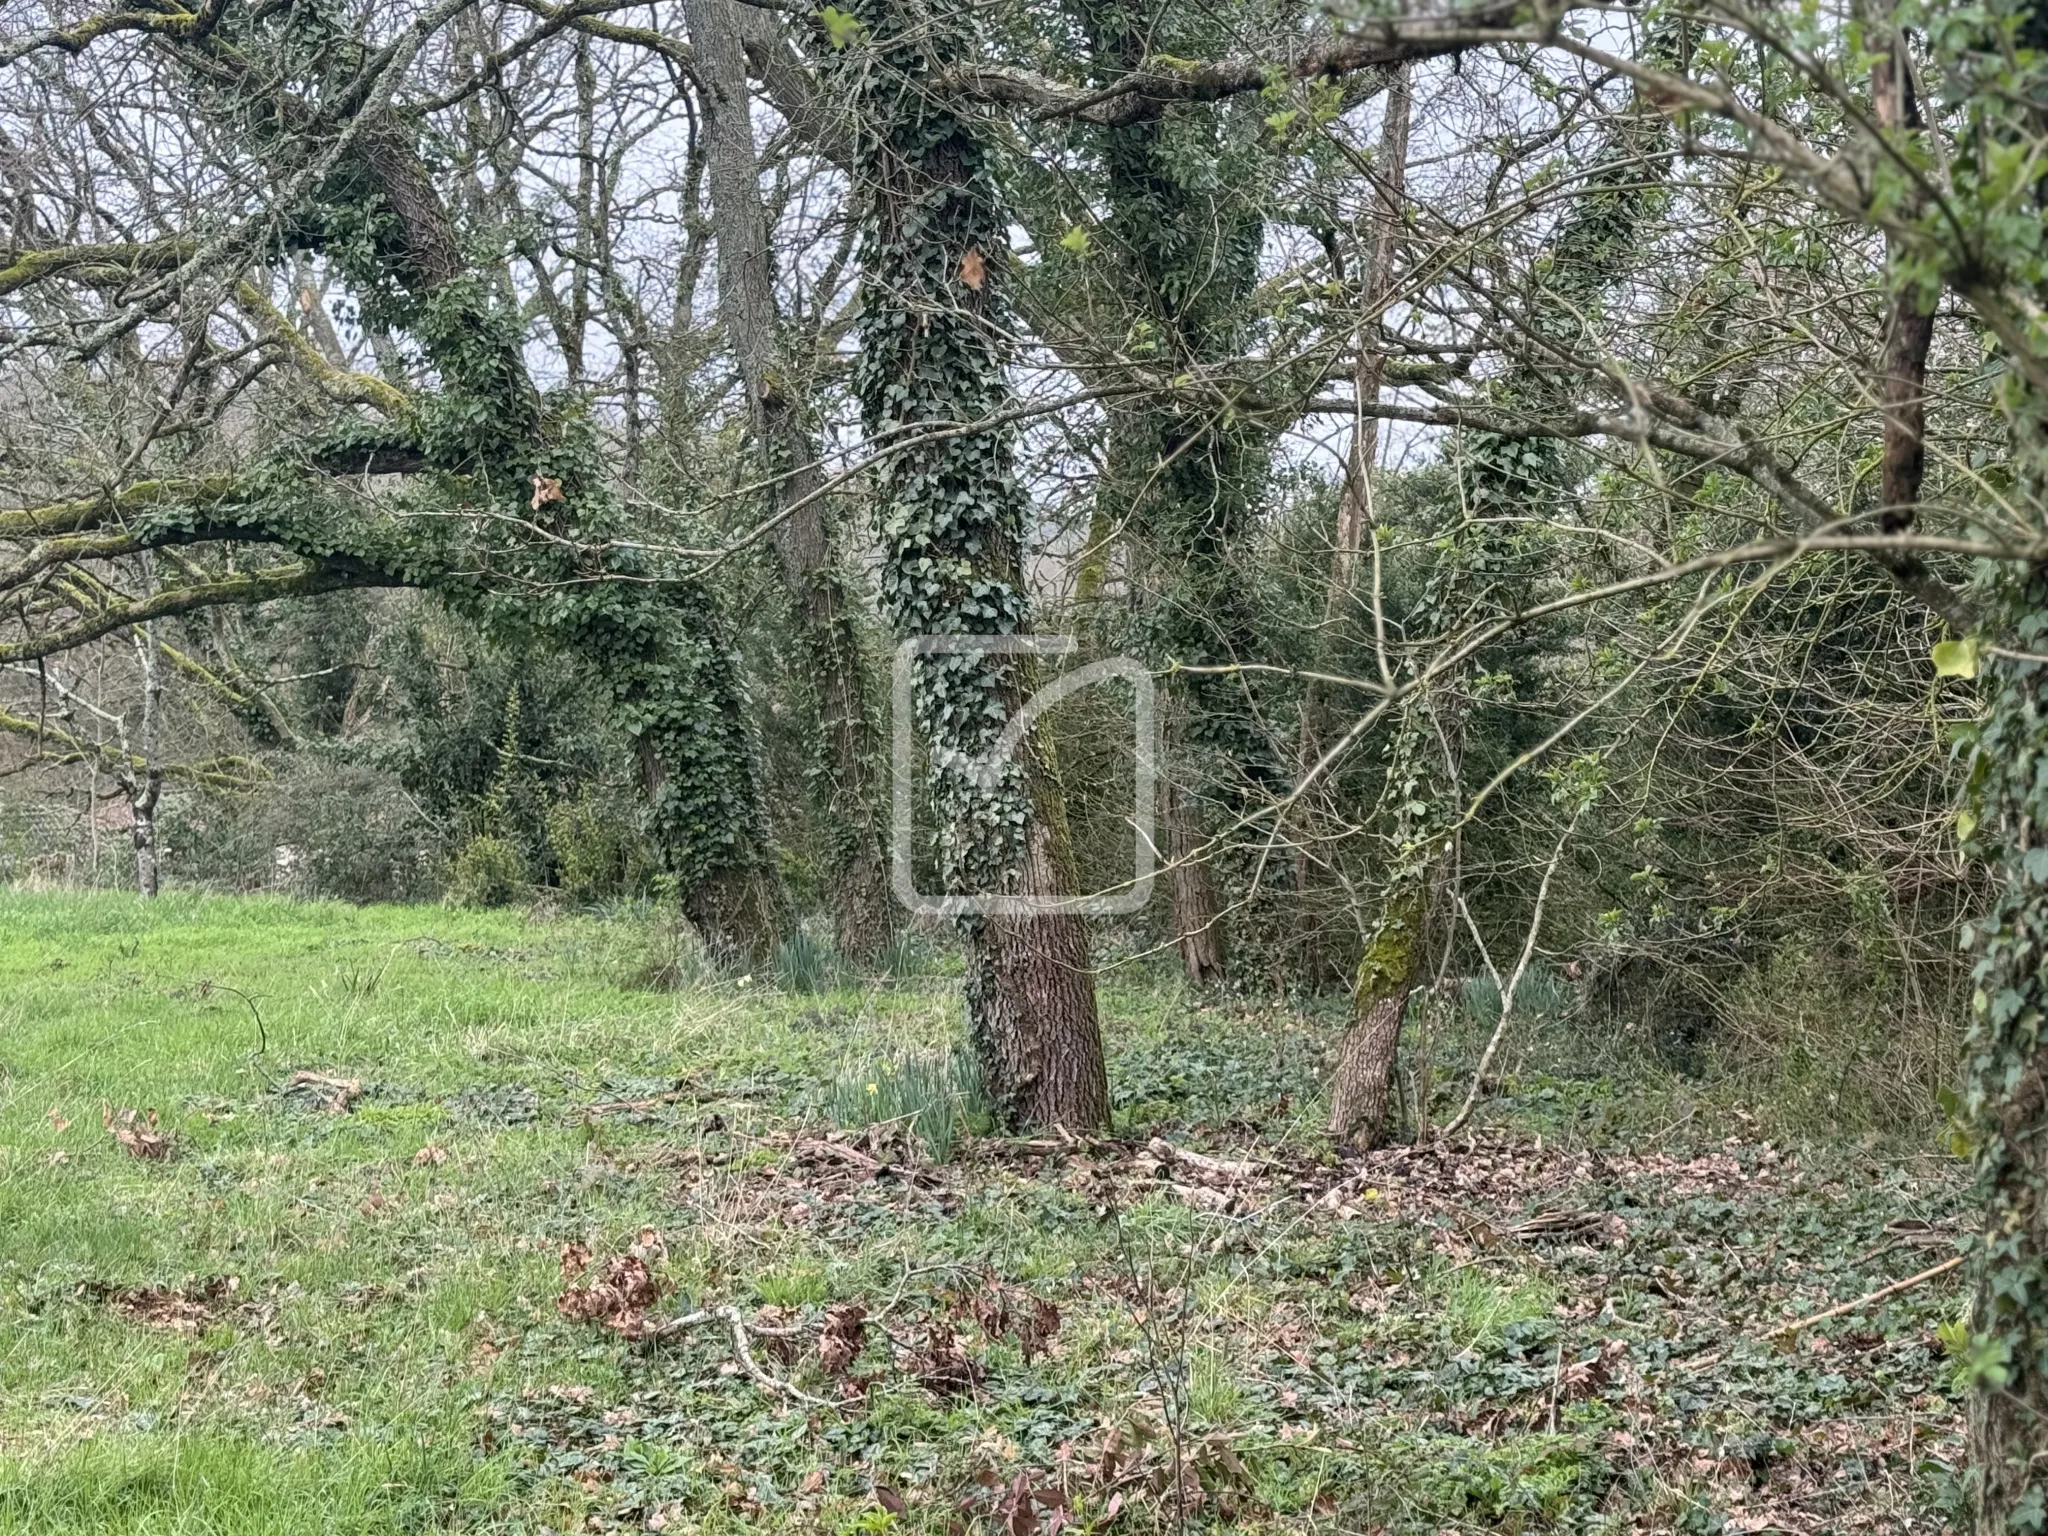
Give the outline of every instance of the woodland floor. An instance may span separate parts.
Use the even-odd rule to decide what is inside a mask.
[[[1127,970],[1104,993],[1120,1116],[1113,1141],[961,1139],[941,1165],[902,1126],[838,1130],[825,1110],[958,1030],[957,985],[938,968],[809,996],[730,977],[664,992],[634,985],[659,939],[643,922],[181,898],[0,894],[0,1532],[205,1533],[790,1529],[816,1532],[1251,1529],[1338,1531],[1937,1531],[1955,1503],[1960,1414],[1936,1328],[1961,1310],[1952,1274],[1773,1346],[1769,1330],[1932,1266],[1951,1254],[1963,1187],[1958,1163],[1934,1154],[1706,1137],[1704,1116],[1639,1086],[1518,1075],[1470,1143],[1339,1161],[1313,1134],[1328,1022],[1253,1003],[1197,1008],[1169,979]]]

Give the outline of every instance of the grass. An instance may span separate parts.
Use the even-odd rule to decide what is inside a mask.
[[[1380,1153],[1342,1212],[1305,1197],[1345,1174],[1313,1132],[1327,1023],[1263,1003],[1192,999],[1171,979],[1119,971],[1104,990],[1121,1140],[1058,1151],[979,1136],[974,1082],[960,1070],[958,978],[906,950],[875,978],[794,950],[769,977],[730,977],[687,963],[662,923],[215,898],[0,894],[0,1533],[260,1533],[1022,1529],[1089,1528],[1117,1503],[1116,1529],[1624,1531],[1794,1513],[1811,1528],[1938,1529],[1955,1495],[1956,1403],[1932,1330],[1958,1310],[1954,1291],[1930,1287],[1830,1329],[1829,1347],[1785,1354],[1748,1344],[1771,1323],[1924,1266],[1923,1250],[1868,1254],[1890,1219],[1953,1220],[1959,1182],[1951,1165],[1854,1149],[1625,1145],[1605,1128],[1665,1120],[1655,1104],[1609,1116],[1600,1084],[1532,1090],[1472,1151],[1432,1160]],[[607,1258],[638,1244],[665,1290],[651,1318],[731,1305],[755,1322],[753,1365],[828,1409],[750,1375],[720,1321],[652,1343],[560,1315],[563,1246]],[[1137,1156],[1154,1133],[1271,1166],[1222,1207]],[[1566,1203],[1615,1216],[1627,1238],[1514,1239],[1515,1222]],[[876,1320],[841,1378],[815,1342],[830,1308],[856,1301]],[[102,1127],[103,1110],[155,1109],[174,1156],[133,1158]],[[1727,1347],[1722,1364],[1688,1375],[1705,1339]]]

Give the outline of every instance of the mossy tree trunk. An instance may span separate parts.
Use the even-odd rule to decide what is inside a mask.
[[[1424,926],[1428,902],[1424,880],[1407,882],[1387,903],[1381,923],[1362,955],[1352,990],[1352,1023],[1342,1043],[1333,1077],[1329,1129],[1335,1138],[1369,1148],[1377,1143],[1384,1130],[1403,1017],[1425,964]]]

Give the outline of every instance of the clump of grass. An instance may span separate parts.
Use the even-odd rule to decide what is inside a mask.
[[[1539,1278],[1519,1278],[1500,1283],[1476,1269],[1465,1268],[1452,1271],[1432,1288],[1438,1302],[1442,1323],[1454,1349],[1484,1352],[1499,1343],[1511,1326],[1550,1316],[1557,1299],[1553,1290]]]
[[[779,943],[774,960],[774,974],[777,985],[784,991],[807,995],[825,991],[834,979],[838,968],[836,955],[829,946],[800,929]]]
[[[906,1123],[933,1163],[951,1162],[961,1127],[984,1132],[992,1123],[985,1089],[974,1061],[964,1053],[949,1050],[869,1061],[839,1076],[826,1089],[825,1109],[837,1126],[861,1130],[873,1124]]]
[[[1242,1383],[1230,1362],[1221,1351],[1213,1347],[1201,1346],[1191,1352],[1188,1362],[1187,1409],[1192,1422],[1203,1426],[1225,1427],[1237,1424],[1244,1415],[1246,1396]]]

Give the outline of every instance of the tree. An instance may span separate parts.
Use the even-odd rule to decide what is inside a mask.
[[[815,699],[819,746],[820,807],[833,839],[836,926],[842,951],[864,959],[879,954],[893,926],[883,864],[871,703],[854,618],[855,600],[838,568],[826,515],[828,503],[808,401],[807,367],[783,345],[773,286],[774,263],[761,199],[741,17],[735,0],[688,0],[684,7],[704,89],[707,176],[718,248],[720,309],[739,372],[764,470],[774,486],[775,540]]]
[[[842,61],[859,114],[864,276],[855,380],[870,444],[882,455],[874,493],[883,546],[883,600],[899,635],[1015,635],[1028,630],[1023,493],[1015,475],[1002,295],[1008,228],[983,142],[932,85],[966,50],[965,22],[905,1],[875,8],[864,43]],[[1056,768],[1044,737],[1027,737],[1010,760],[981,769],[1030,691],[1028,671],[978,654],[925,657],[916,678],[916,717],[930,751],[942,874],[948,891],[1057,900],[1076,892]],[[1012,1122],[1088,1129],[1108,1124],[1109,1100],[1086,928],[1071,911],[1033,915],[967,915],[960,924],[967,949],[969,1034],[992,1098]]]

